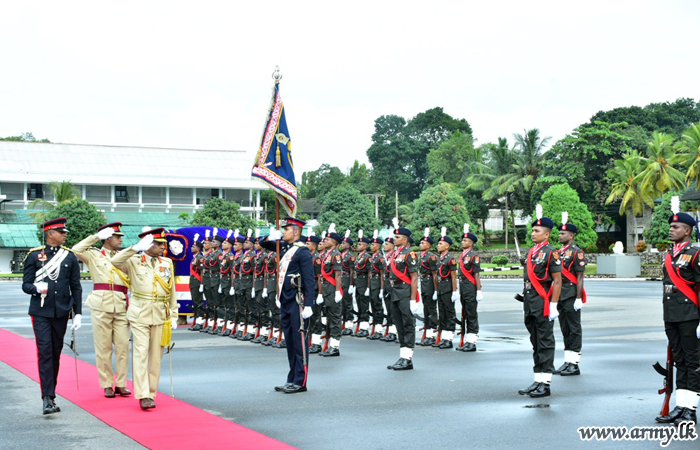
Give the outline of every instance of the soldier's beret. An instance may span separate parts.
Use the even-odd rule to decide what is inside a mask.
[[[462,237],[463,238],[467,238],[471,240],[475,243],[478,241],[478,237],[472,233],[470,232],[468,233],[464,233]]]
[[[394,239],[390,237],[389,237],[383,242],[387,243],[394,244]]]
[[[562,224],[557,228],[561,231],[568,231],[574,233],[578,233],[578,229],[576,225],[572,223],[565,223],[567,224]]]
[[[438,241],[439,242],[446,242],[450,245],[454,244],[453,243],[452,239],[448,236],[441,236]]]
[[[403,227],[399,227],[394,230],[394,235],[403,235],[409,237],[411,236],[411,231],[407,228]]]
[[[304,235],[301,235],[299,240],[304,243],[306,243],[308,241],[308,237]]]
[[[343,242],[346,242],[350,244],[351,246],[354,245],[354,241],[349,237],[345,238],[343,238]]]
[[[363,243],[369,244],[371,241],[370,239],[366,237],[363,237],[358,239],[358,243],[362,242]]]
[[[693,217],[686,213],[679,212],[670,216],[668,222],[670,224],[674,222],[684,223],[692,228],[697,224]]]
[[[424,241],[428,242],[431,245],[433,245],[434,241],[435,240],[431,237],[429,236],[425,236],[420,239],[421,242]]]
[[[542,217],[541,219],[538,219],[533,222],[532,223],[532,227],[538,226],[547,228],[551,229],[554,228],[554,223],[551,219],[546,217]]]
[[[338,244],[342,242],[343,241],[343,237],[341,237],[338,233],[332,232],[327,235],[327,238],[330,238],[336,241]]]
[[[217,235],[215,235],[214,237],[213,235],[213,240],[215,240],[221,243],[225,240],[225,237]]]
[[[372,245],[373,244],[380,244],[380,245],[384,243],[384,241],[380,238],[378,237],[371,240]]]
[[[315,235],[314,235],[307,237],[307,242],[311,242],[317,244],[318,244],[322,241],[320,237]]]

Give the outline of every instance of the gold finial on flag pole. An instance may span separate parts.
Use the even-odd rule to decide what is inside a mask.
[[[275,66],[275,69],[272,75],[273,80],[275,80],[275,83],[279,83],[279,82],[282,78],[282,74],[280,73],[279,66]]]

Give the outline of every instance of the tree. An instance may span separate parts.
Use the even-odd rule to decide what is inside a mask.
[[[354,187],[364,194],[369,194],[373,193],[374,187],[371,178],[371,171],[365,164],[361,164],[356,160],[350,169],[345,180],[346,183]]]
[[[47,143],[51,142],[47,139],[43,139],[37,140],[31,132],[25,132],[18,136],[10,136],[3,138],[0,137],[0,141],[15,141],[32,142]]]
[[[648,140],[653,130],[678,136],[692,124],[700,121],[700,104],[689,98],[680,98],[673,102],[653,103],[641,108],[637,106],[616,108],[609,111],[601,111],[594,115],[591,120],[600,120],[611,123],[620,122],[626,122],[631,125],[638,125],[646,131]]]
[[[94,234],[98,228],[106,223],[105,217],[97,208],[86,200],[76,197],[58,203],[52,210],[47,212],[44,221],[50,220],[61,217],[67,218],[66,227],[69,231],[64,246],[71,248],[87,236]],[[39,227],[37,233],[39,240],[43,243],[43,230]]]
[[[48,211],[52,211],[56,206],[68,200],[78,197],[80,196],[78,189],[69,181],[64,181],[60,182],[54,181],[49,182],[49,189],[52,194],[56,205],[42,198],[38,198],[34,200],[29,204],[29,208],[35,211],[28,214],[33,217],[34,221],[42,223],[46,221],[47,213]]]
[[[346,177],[339,168],[328,164],[324,163],[317,170],[303,173],[301,185],[299,186],[300,192],[302,198],[321,198],[332,189],[337,186],[344,183]]]
[[[189,222],[189,226],[194,226],[215,227],[225,229],[240,229],[242,235],[249,228],[254,229],[256,225],[255,221],[251,218],[240,213],[240,205],[235,202],[216,197],[209,199],[203,206],[203,207],[195,212]]]
[[[656,197],[662,195],[669,190],[681,190],[684,185],[684,175],[672,165],[679,160],[679,156],[675,152],[673,146],[674,138],[670,135],[654,131],[652,135],[652,140],[648,142],[647,157],[643,161],[645,165],[644,169],[638,176],[637,182],[640,183],[640,190],[652,197]]]
[[[315,229],[316,234],[320,235],[323,230],[326,230],[331,223],[335,223],[339,234],[343,235],[346,229],[350,230],[352,236],[356,236],[358,230],[362,229],[366,235],[370,235],[373,230],[379,228],[380,223],[374,216],[374,204],[368,197],[352,186],[344,184],[331,189],[324,197],[321,211],[318,217],[319,226]]]
[[[679,195],[681,193],[669,191],[662,196],[661,203],[654,208],[648,230],[644,230],[644,238],[646,243],[655,247],[662,251],[665,249],[669,242],[669,225],[668,220],[671,215],[671,199],[673,195]]]
[[[483,159],[479,148],[474,148],[472,136],[458,130],[450,135],[448,139],[440,143],[437,149],[430,151],[427,157],[427,162],[429,170],[429,181],[435,184],[446,182],[463,184],[472,173],[476,163],[480,163]]]
[[[445,183],[426,188],[415,202],[414,218],[409,227],[417,240],[424,235],[424,229],[429,226],[431,235],[436,241],[440,236],[440,230],[443,226],[447,228],[447,235],[453,238],[455,248],[459,248],[464,223],[469,223],[473,230],[477,230],[472,222],[463,199],[452,185]]]
[[[577,245],[588,251],[592,251],[596,250],[597,236],[592,216],[586,205],[580,201],[578,193],[566,183],[551,186],[545,191],[540,201],[543,208],[543,215],[552,219],[557,224],[561,223],[562,214],[563,210],[568,212],[568,222],[575,224],[579,230],[575,238]],[[549,242],[556,243],[556,238],[552,237]],[[556,236],[556,230],[553,230],[553,236]],[[532,217],[535,217],[534,211]]]
[[[684,132],[679,142],[677,142],[675,147],[682,165],[687,168],[685,180],[689,185],[694,184],[697,191],[700,186],[700,122],[694,124]]]
[[[629,151],[623,158],[614,162],[614,168],[608,173],[612,181],[610,193],[605,201],[607,205],[619,199],[621,201],[619,211],[620,215],[624,215],[628,213],[632,214],[634,230],[637,230],[636,215],[642,212],[645,203],[652,207],[654,199],[645,192],[640,189],[640,185],[639,176],[642,172],[644,168],[644,159],[635,151]],[[637,233],[635,232],[635,236],[634,243],[637,244]]]

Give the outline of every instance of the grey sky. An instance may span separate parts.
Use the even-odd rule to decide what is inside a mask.
[[[281,93],[285,103],[297,176],[326,162],[346,169],[356,158],[365,163],[376,117],[391,113],[410,118],[427,109],[441,105],[450,116],[469,120],[479,144],[535,127],[555,142],[601,109],[674,100],[679,97],[699,98],[700,63],[695,56],[700,17],[700,1],[441,1],[377,1],[321,2],[44,1],[4,2],[0,32],[3,62],[0,72],[0,137],[28,131],[55,142],[249,150],[251,163],[258,146],[271,92],[274,65],[282,67]]]

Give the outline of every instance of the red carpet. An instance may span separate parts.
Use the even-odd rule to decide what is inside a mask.
[[[157,408],[143,412],[134,397],[108,399],[101,395],[96,366],[77,360],[80,391],[76,387],[74,358],[64,353],[62,357],[57,389],[58,394],[90,413],[100,420],[148,448],[171,450],[175,448],[202,449],[232,449],[243,450],[280,449],[289,450],[293,447],[231,422],[161,393],[156,398]],[[0,328],[0,360],[39,383],[36,349],[34,341]],[[36,398],[29,399],[37,408],[37,414],[40,414],[40,390],[38,385]],[[163,363],[163,370],[167,370],[167,355]],[[130,380],[127,387],[132,388]]]

